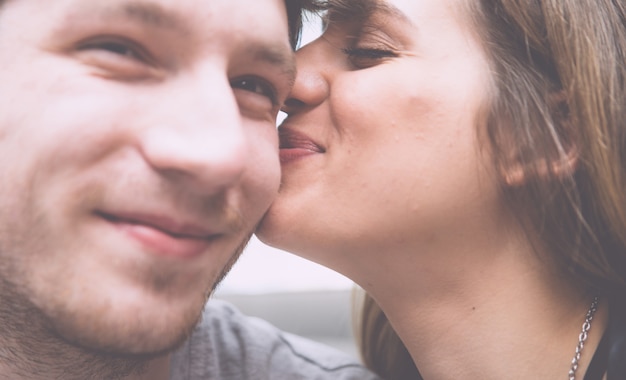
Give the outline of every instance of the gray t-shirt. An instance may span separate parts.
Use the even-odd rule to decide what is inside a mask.
[[[173,355],[170,380],[323,380],[328,379],[351,380],[380,380],[377,376],[368,371],[353,358],[346,354],[321,344],[281,331],[267,322],[257,318],[245,316],[229,304],[218,300],[210,300],[206,306],[201,323],[196,328],[190,339]]]

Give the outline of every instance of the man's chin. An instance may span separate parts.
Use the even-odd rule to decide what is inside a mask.
[[[125,319],[120,318],[120,314],[107,316],[106,313],[97,318],[92,315],[86,316],[75,313],[71,316],[48,319],[49,325],[54,336],[70,345],[94,354],[98,353],[111,357],[121,357],[141,359],[150,359],[165,355],[179,348],[190,335],[197,324],[201,316],[203,305],[177,313],[172,312],[168,315],[155,316],[147,319],[145,314],[141,316],[129,316]]]
[[[99,354],[113,358],[123,358],[141,361],[147,361],[170,354],[180,348],[189,337],[195,325],[188,330],[166,340],[162,338],[152,336],[140,342],[135,335],[134,340],[120,340],[113,342],[109,339],[104,340],[92,339],[73,339],[72,344],[81,349],[91,353]]]

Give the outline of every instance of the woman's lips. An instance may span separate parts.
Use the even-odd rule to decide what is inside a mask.
[[[103,213],[97,213],[97,214],[145,247],[149,253],[165,256],[183,258],[189,258],[198,256],[207,250],[216,235],[201,227],[190,224],[185,224],[177,223],[170,219],[146,215],[115,215]]]
[[[306,135],[288,128],[281,127],[279,128],[280,154],[280,161],[282,165],[301,159],[301,158],[315,154],[325,153],[325,149],[318,144]]]

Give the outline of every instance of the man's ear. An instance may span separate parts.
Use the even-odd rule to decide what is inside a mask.
[[[571,116],[565,90],[549,94],[548,103],[549,111],[552,116],[552,124],[550,133],[552,137],[551,146],[549,150],[555,153],[548,155],[537,155],[533,162],[523,162],[518,148],[514,148],[505,166],[501,168],[501,174],[507,186],[512,187],[522,186],[529,180],[529,176],[542,180],[548,180],[552,178],[564,178],[573,175],[577,168],[579,161],[579,152],[576,134],[571,121]]]

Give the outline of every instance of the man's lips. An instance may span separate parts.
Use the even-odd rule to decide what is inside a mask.
[[[312,139],[304,134],[288,128],[281,127],[279,128],[280,154],[280,161],[283,165],[309,155],[325,153],[325,149],[323,148]]]
[[[96,212],[96,214],[115,226],[145,247],[149,252],[164,256],[177,257],[194,257],[199,255],[207,249],[209,245],[219,234],[214,233],[203,227],[194,223],[180,222],[167,217],[139,214],[127,214]]]

